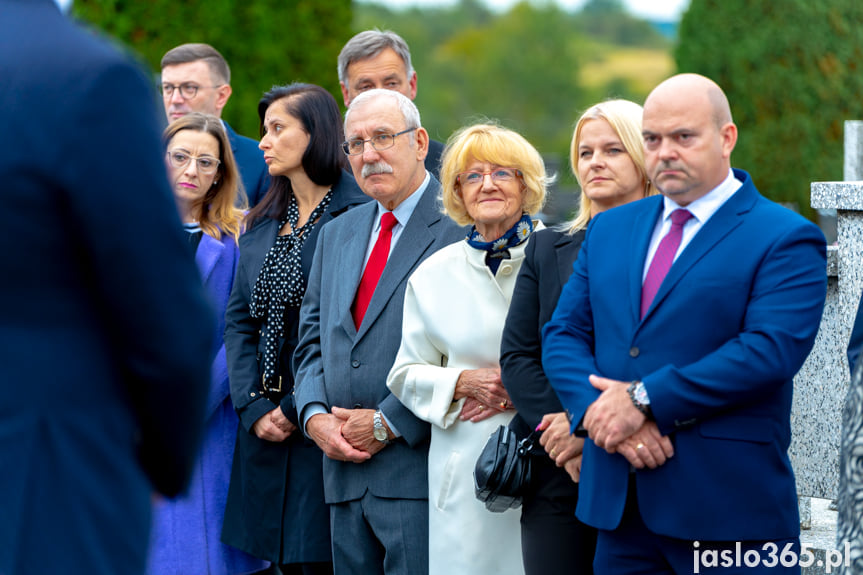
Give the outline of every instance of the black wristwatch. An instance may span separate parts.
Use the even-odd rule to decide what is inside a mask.
[[[631,382],[627,389],[627,393],[634,406],[643,414],[648,418],[652,418],[652,413],[650,405],[650,400],[647,394],[646,390],[642,381],[638,380]]]

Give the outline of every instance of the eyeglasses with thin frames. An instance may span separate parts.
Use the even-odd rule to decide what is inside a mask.
[[[194,83],[187,82],[179,85],[176,85],[168,83],[162,83],[161,90],[164,98],[171,98],[175,90],[179,90],[180,95],[185,99],[188,100],[195,98],[200,88],[216,88],[220,86],[200,86]]]
[[[198,172],[203,175],[212,175],[217,171],[221,162],[217,159],[210,156],[202,156],[198,157],[192,156],[182,151],[177,150],[167,151],[167,157],[171,166],[177,169],[181,169],[186,167],[193,158],[195,160]]]
[[[457,174],[456,180],[462,188],[472,188],[479,187],[483,182],[486,175],[490,176],[493,183],[498,184],[507,183],[512,181],[517,177],[521,177],[523,173],[519,170],[514,168],[497,168],[486,172],[472,171],[464,172]]]
[[[354,156],[363,154],[367,142],[371,144],[372,148],[377,151],[385,150],[394,146],[396,137],[418,129],[419,128],[413,127],[394,134],[378,134],[369,139],[354,139],[343,142],[342,147],[346,155],[350,156]]]

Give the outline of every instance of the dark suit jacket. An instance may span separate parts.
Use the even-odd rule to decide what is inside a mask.
[[[261,392],[262,357],[265,341],[260,336],[263,322],[250,316],[249,307],[252,293],[267,254],[275,242],[281,223],[274,219],[265,219],[241,237],[238,273],[227,309],[225,337],[232,398],[241,422],[234,459],[222,538],[226,543],[277,563],[317,562],[330,560],[330,545],[328,511],[323,499],[321,451],[298,431],[283,443],[274,443],[259,439],[251,430],[257,420],[277,406]],[[369,201],[349,172],[343,172],[341,179],[334,187],[330,204],[303,244],[300,260],[303,277],[308,279],[318,236],[323,225],[353,208]],[[278,405],[294,423],[297,419],[293,403],[293,377],[290,360],[297,343],[299,310],[287,309],[285,315],[285,337],[279,342],[280,370],[285,392]],[[316,491],[320,493],[317,499],[311,496]]]
[[[438,141],[430,139],[429,144],[428,152],[424,162],[426,168],[435,178],[439,178],[441,157],[445,148],[444,144]]]
[[[248,200],[250,208],[258,204],[269,189],[270,181],[267,166],[264,159],[263,151],[258,147],[258,142],[250,138],[237,134],[227,123],[223,121]]]
[[[0,286],[0,491],[0,573],[136,574],[143,572],[153,487],[166,494],[177,494],[187,482],[202,431],[208,381],[212,327],[203,288],[184,235],[167,179],[151,81],[113,48],[72,25],[50,0],[0,0],[0,183],[0,241],[4,247],[0,259],[4,279]]]
[[[863,342],[863,297],[860,298],[855,319],[847,348],[847,355],[849,367],[849,373],[853,374],[854,368],[858,360]]]
[[[501,342],[501,378],[518,413],[509,425],[522,437],[526,437],[535,429],[545,414],[563,411],[560,401],[551,386],[542,368],[541,329],[550,319],[555,308],[562,289],[572,273],[574,263],[584,237],[583,229],[571,235],[550,229],[545,229],[534,233],[529,241],[509,309]]]
[[[295,396],[299,414],[310,403],[349,408],[379,408],[403,436],[363,464],[347,463],[324,458],[325,493],[328,504],[359,499],[367,491],[378,497],[424,499],[428,498],[427,459],[430,426],[415,416],[386,388],[386,379],[400,345],[404,294],[408,277],[424,259],[442,247],[464,238],[464,230],[443,214],[438,199],[440,183],[433,176],[392,252],[374,293],[359,331],[354,326],[351,308],[363,270],[365,254],[378,207],[377,202],[370,202],[351,211],[322,228],[315,253],[308,287],[301,309],[299,343],[294,356]]]
[[[575,426],[599,393],[587,381],[591,373],[622,381],[643,380],[660,433],[671,437],[676,454],[658,469],[636,471],[637,501],[645,525],[655,533],[681,539],[720,540],[771,540],[798,536],[799,524],[794,476],[787,453],[791,438],[790,417],[793,377],[811,350],[819,325],[826,294],[826,245],[820,229],[800,216],[760,196],[746,171],[734,170],[743,186],[715,212],[676,259],[643,320],[639,318],[642,275],[650,237],[662,211],[663,197],[655,196],[596,215],[589,227],[570,280],[564,288],[552,319],[543,330],[543,367]],[[631,466],[621,455],[607,453],[588,440],[585,445],[577,517],[600,529],[616,529],[623,512]]]

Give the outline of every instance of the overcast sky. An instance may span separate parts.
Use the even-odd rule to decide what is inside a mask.
[[[632,13],[647,18],[663,20],[678,20],[687,7],[690,0],[624,0],[624,3]],[[413,5],[420,5],[424,6],[454,4],[456,0],[367,0],[393,7],[397,7]],[[483,0],[485,4],[491,7],[506,9],[518,0]],[[559,5],[569,8],[577,8],[584,4],[586,0],[555,0]]]

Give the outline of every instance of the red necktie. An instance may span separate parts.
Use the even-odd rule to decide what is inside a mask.
[[[693,216],[688,210],[678,209],[670,214],[672,224],[667,234],[662,238],[651,262],[643,284],[641,300],[641,318],[643,318],[656,295],[673,262],[681,241],[684,224]]]
[[[387,212],[382,215],[380,232],[369,258],[362,276],[356,296],[353,308],[353,316],[356,328],[359,329],[379,279],[386,265],[390,249],[393,228],[398,222],[392,212]]]

